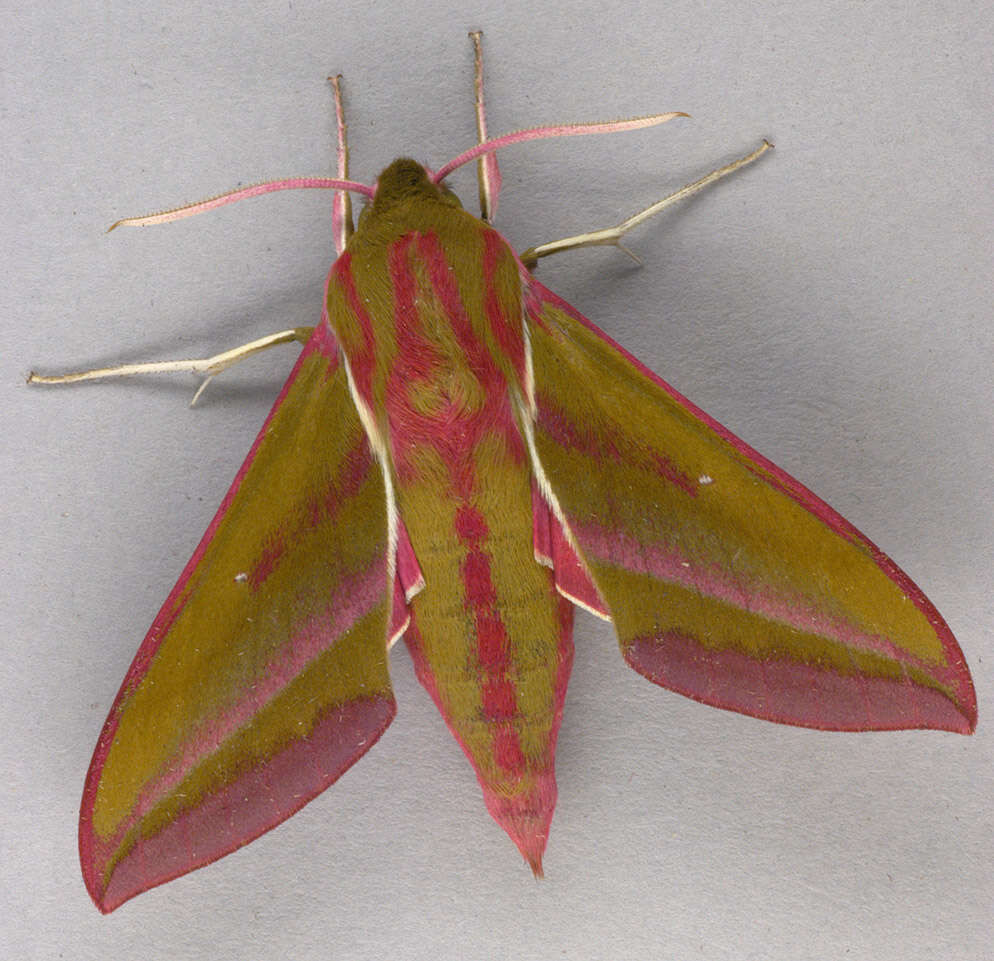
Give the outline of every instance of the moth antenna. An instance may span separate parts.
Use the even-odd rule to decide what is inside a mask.
[[[525,129],[482,142],[462,153],[431,175],[433,181],[437,183],[461,166],[484,155],[517,143],[540,139],[622,132],[659,125],[677,117],[690,117],[686,112],[672,112],[620,120],[589,123],[545,126]]]
[[[356,192],[372,198],[374,189],[366,185],[348,180],[332,178],[300,177],[259,183],[227,192],[201,201],[164,211],[142,216],[118,220],[108,228],[108,233],[119,226],[144,226],[175,221],[244,199],[276,191],[292,189],[330,189]]]

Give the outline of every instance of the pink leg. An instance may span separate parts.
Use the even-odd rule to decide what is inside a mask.
[[[345,191],[336,191],[333,202],[332,220],[336,254],[341,255],[354,230],[350,195]],[[347,126],[345,122],[341,91],[341,74],[328,78],[333,87],[336,118],[337,140],[337,165],[336,178],[344,180],[348,180],[348,159]]]
[[[480,203],[482,219],[489,223],[493,223],[497,208],[501,183],[501,177],[495,152],[491,152],[481,156],[478,160],[478,174]],[[488,139],[485,110],[483,84],[482,31],[473,31],[469,35],[473,42],[475,54],[475,101],[477,120],[478,143],[482,144]]]

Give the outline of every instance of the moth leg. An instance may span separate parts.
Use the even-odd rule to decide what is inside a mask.
[[[41,375],[31,371],[27,379],[28,383],[49,384],[64,384],[90,380],[124,377],[149,373],[167,373],[187,371],[202,375],[206,378],[191,401],[191,407],[195,404],[211,379],[218,374],[250,356],[277,345],[294,342],[305,344],[313,333],[314,327],[299,327],[274,333],[207,358],[130,364],[51,376]]]
[[[496,214],[501,184],[501,176],[495,151],[478,157],[477,164],[481,218],[488,223],[493,223]],[[474,82],[478,143],[484,143],[488,138],[485,110],[483,80],[482,31],[473,31],[468,34],[474,44]]]
[[[689,184],[672,194],[654,203],[615,226],[576,235],[560,240],[531,247],[519,256],[527,269],[534,269],[539,258],[573,249],[601,245],[612,245],[617,247],[641,265],[641,260],[630,250],[621,243],[621,238],[629,231],[670,206],[684,199],[757,159],[774,145],[765,140],[758,148],[749,154],[720,168]]]
[[[337,164],[336,179],[348,180],[349,152],[347,138],[347,125],[345,121],[341,89],[342,74],[327,78],[333,87],[337,137]],[[348,191],[335,191],[333,202],[332,221],[336,254],[341,255],[354,230],[351,201],[351,197]]]

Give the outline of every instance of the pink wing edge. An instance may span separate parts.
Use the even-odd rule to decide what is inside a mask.
[[[539,283],[523,268],[526,317],[538,322],[542,304],[549,303],[568,314],[626,359],[636,370],[671,396],[676,402],[740,453],[761,479],[771,483],[839,535],[864,547],[884,574],[915,604],[935,630],[949,663],[959,707],[937,696],[934,705],[917,704],[928,726],[963,734],[973,734],[977,720],[976,694],[962,651],[941,614],[909,576],[865,535],[809,489],[712,418],[645,365],[572,306]],[[533,531],[536,559],[554,569],[557,589],[567,598],[601,618],[610,620],[610,610],[599,594],[587,569],[572,547],[562,523],[535,485],[533,489]],[[651,663],[640,664],[629,658],[630,665],[653,682],[709,705],[757,716],[755,712],[737,707],[733,696],[719,700],[705,696],[699,685],[689,680],[682,684],[663,683]],[[742,677],[755,672],[744,663],[747,658],[728,651],[712,665],[720,673],[723,668]],[[816,719],[809,723],[770,714],[762,719],[817,728],[860,730]],[[905,730],[908,724],[882,722],[875,730]],[[679,658],[679,637],[667,651]],[[801,678],[784,676],[782,681],[795,687]],[[795,667],[783,668],[789,675]]]
[[[90,896],[101,913],[109,913],[134,896],[218,860],[279,825],[332,784],[374,745],[396,715],[395,701],[382,697],[344,706],[317,724],[307,742],[299,742],[270,759],[264,766],[245,773],[205,803],[181,816],[154,839],[138,845],[118,863],[104,891],[98,865],[100,843],[93,829],[92,818],[100,776],[117,729],[119,705],[129,691],[141,682],[176,614],[186,584],[203,557],[251,465],[272,419],[293,385],[306,358],[317,352],[328,358],[331,373],[338,367],[338,346],[327,320],[323,318],[306,344],[205,534],[155,619],[126,674],[103,727],[88,770],[81,803],[78,842],[83,877]],[[415,593],[420,572],[402,524],[398,536],[398,561],[394,578],[390,638],[395,640],[407,625],[406,600]],[[230,826],[230,804],[237,797],[241,816],[237,827]],[[183,859],[170,852],[177,848],[197,855]],[[258,799],[251,811],[244,805],[247,795]],[[150,868],[149,863],[170,866]]]

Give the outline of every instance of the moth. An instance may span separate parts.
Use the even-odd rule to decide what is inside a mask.
[[[492,226],[501,184],[495,150],[530,138],[629,130],[669,121],[676,113],[598,124],[541,128],[488,140],[479,34],[473,34],[478,144],[435,172],[412,159],[395,160],[370,187],[348,180],[348,147],[339,79],[333,79],[338,133],[338,177],[275,181],[127,223],[161,223],[268,190],[304,187],[334,188],[333,225],[338,253],[327,278],[325,311],[316,327],[285,331],[206,360],[136,365],[48,379],[54,381],[184,368],[211,375],[259,349],[297,339],[304,349],[212,522],[136,654],[97,743],[82,799],[79,843],[84,882],[100,911],[219,858],[280,823],[334,782],[377,741],[395,716],[387,650],[403,636],[418,675],[476,772],[487,808],[539,876],[556,799],[554,754],[573,655],[573,611],[577,605],[612,623],[627,664],[657,684],[707,704],[778,722],[828,730],[932,728],[969,734],[976,721],[976,697],[964,658],[946,623],[916,585],[869,540],[807,489],[702,412],[534,278],[539,258],[590,244],[618,244],[628,229],[765,152],[768,143],[618,225],[516,253]],[[472,159],[478,161],[481,218],[468,213],[445,184],[446,174]],[[353,230],[349,190],[368,198]]]

